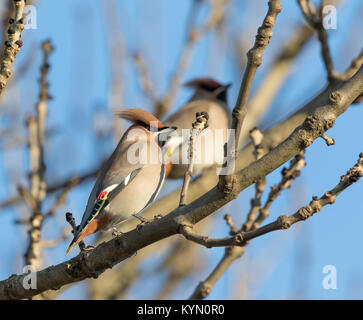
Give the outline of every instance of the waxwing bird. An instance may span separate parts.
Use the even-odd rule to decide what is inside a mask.
[[[164,121],[165,125],[177,126],[178,137],[169,141],[168,144],[173,144],[174,152],[171,154],[170,161],[167,165],[167,178],[181,178],[183,177],[188,165],[187,161],[188,157],[188,131],[195,119],[196,112],[205,112],[209,115],[208,125],[208,129],[203,131],[203,133],[196,138],[194,156],[194,173],[198,174],[205,168],[217,163],[222,165],[224,154],[223,147],[227,139],[228,119],[227,90],[231,84],[223,85],[211,78],[197,78],[184,84],[195,91],[187,103],[176,112]],[[176,144],[179,147],[175,148]]]
[[[156,198],[163,184],[165,176],[165,165],[163,159],[167,150],[163,148],[169,135],[177,129],[173,127],[166,127],[158,119],[148,112],[141,109],[134,108],[122,110],[115,114],[134,123],[127,131],[126,131],[112,154],[103,167],[90,195],[84,214],[66,254],[85,237],[100,230],[106,230],[131,217],[138,214]]]

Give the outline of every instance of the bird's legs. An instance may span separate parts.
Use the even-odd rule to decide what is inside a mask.
[[[123,235],[123,232],[122,232],[116,229],[118,228],[114,227],[112,228],[113,232],[112,230],[112,236],[116,237],[117,236]]]
[[[79,246],[82,253],[83,252],[90,251],[94,249],[95,247],[91,245],[86,246],[88,247],[84,246],[81,246],[83,247]]]
[[[141,221],[141,223],[146,224],[151,222],[147,219],[143,217],[137,213],[131,215]]]
[[[142,227],[147,224],[151,222],[151,221],[147,219],[136,213],[131,215],[136,218],[142,222],[136,227],[137,231],[139,231],[140,232]]]

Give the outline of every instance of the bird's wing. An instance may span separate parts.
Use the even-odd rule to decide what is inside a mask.
[[[90,216],[95,213],[95,208],[98,204],[98,198],[101,192],[111,186],[115,187],[110,192],[107,197],[108,203],[132,181],[141,170],[145,164],[139,163],[132,164],[128,158],[128,152],[135,142],[136,141],[121,141],[120,143],[102,169],[100,174],[90,195],[88,201],[80,226],[83,227],[89,223]],[[104,203],[103,207],[107,207]]]

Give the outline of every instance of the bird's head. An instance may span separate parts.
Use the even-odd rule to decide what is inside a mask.
[[[183,139],[181,139],[176,131],[178,127],[172,126],[168,127],[163,124],[160,120],[150,113],[145,110],[137,108],[129,108],[116,112],[116,115],[122,118],[130,121],[135,124],[140,125],[149,131],[155,139],[159,146],[162,150],[164,157],[164,162],[168,159],[176,148],[182,143],[183,143]]]
[[[184,84],[184,86],[191,88],[195,90],[194,96],[200,98],[211,98],[219,100],[227,103],[227,91],[231,84],[224,85],[213,79],[205,77],[200,78],[196,78]]]

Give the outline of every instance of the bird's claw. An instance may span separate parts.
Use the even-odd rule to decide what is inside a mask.
[[[136,226],[136,230],[140,233],[142,228],[147,224],[150,222],[148,221],[146,222],[142,222]]]
[[[114,228],[112,232],[112,236],[115,237],[122,235],[123,235],[123,232],[120,231],[115,228]]]
[[[94,249],[95,247],[91,245],[89,245],[86,247],[81,248],[81,251],[90,251]]]
[[[147,219],[138,214],[133,214],[131,215],[141,221],[141,224],[146,224],[151,222]]]

